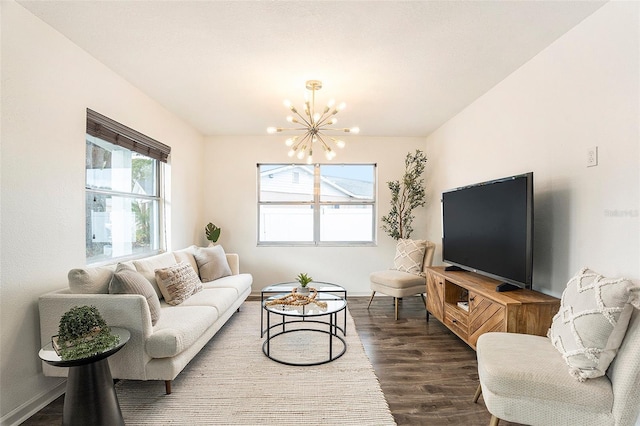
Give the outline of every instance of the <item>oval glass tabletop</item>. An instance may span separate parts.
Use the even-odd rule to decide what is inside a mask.
[[[318,294],[317,300],[319,304],[313,302],[303,305],[291,305],[283,303],[272,303],[275,301],[288,295],[286,294],[280,294],[269,297],[263,303],[263,307],[268,311],[279,315],[292,316],[307,317],[325,315],[335,313],[343,310],[346,306],[346,302],[344,298],[331,294]]]

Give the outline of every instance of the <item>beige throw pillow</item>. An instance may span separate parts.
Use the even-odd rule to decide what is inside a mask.
[[[422,270],[424,257],[428,241],[423,240],[399,239],[396,246],[396,252],[394,260],[394,267],[393,269],[424,277],[425,274]]]
[[[552,343],[562,355],[569,367],[569,373],[580,381],[590,378],[603,376],[614,358],[625,335],[629,320],[634,307],[640,308],[640,288],[627,279],[608,279],[587,268],[583,268],[568,283],[562,295],[560,309],[553,319],[548,335]]]
[[[139,294],[146,298],[151,318],[152,325],[155,325],[161,315],[160,302],[154,289],[150,282],[141,274],[133,268],[119,263],[109,285],[109,294]]]
[[[155,272],[156,281],[167,303],[173,305],[177,305],[183,302],[192,295],[202,290],[203,286],[192,266],[187,262],[182,262],[169,267],[158,269]]]
[[[232,274],[224,250],[219,244],[215,246],[203,248],[199,247],[195,249],[194,256],[196,260],[202,282],[209,282]]]

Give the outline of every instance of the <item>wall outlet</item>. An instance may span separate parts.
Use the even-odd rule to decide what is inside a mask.
[[[591,167],[599,165],[598,164],[598,153],[597,146],[596,146],[589,148],[587,152],[587,167]]]

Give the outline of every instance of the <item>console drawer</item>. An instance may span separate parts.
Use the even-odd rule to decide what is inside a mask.
[[[468,313],[465,312],[452,305],[446,304],[445,307],[444,324],[461,337],[461,338],[466,339],[468,335]]]

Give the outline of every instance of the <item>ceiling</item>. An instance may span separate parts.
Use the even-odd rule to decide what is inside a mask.
[[[165,1],[17,0],[20,4],[138,88],[206,135],[262,135],[268,126],[286,126],[284,99],[289,99],[296,107],[303,103],[305,80],[316,79],[323,81],[323,88],[315,95],[318,106],[333,98],[347,103],[347,108],[337,116],[340,127],[360,126],[362,136],[426,136],[600,7],[603,1],[214,1]]]

